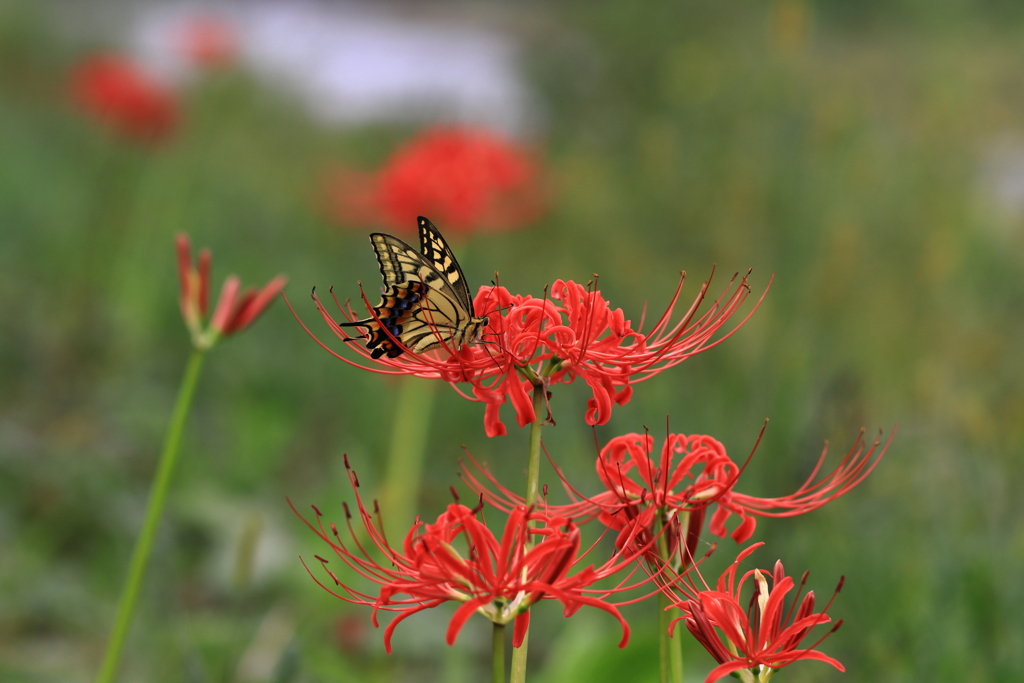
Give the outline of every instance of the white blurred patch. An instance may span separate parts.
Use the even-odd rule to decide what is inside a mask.
[[[998,231],[1004,234],[1019,231],[1024,221],[1024,132],[1006,132],[997,136],[987,147],[982,156],[982,161],[978,181],[979,196],[983,212],[995,219],[993,225]]]
[[[289,610],[282,605],[278,605],[265,616],[255,636],[239,660],[236,670],[236,680],[240,683],[261,683],[272,680],[276,669],[289,644],[294,637],[296,629],[296,620]]]
[[[294,548],[293,537],[285,530],[290,527],[281,520],[282,511],[280,504],[267,504],[252,500],[232,499],[212,490],[198,489],[181,494],[180,516],[203,529],[212,542],[204,573],[210,585],[223,592],[242,591],[263,586],[276,576],[295,570],[297,553]]]
[[[154,70],[173,80],[189,79],[195,70],[181,50],[181,32],[196,15],[218,19],[234,29],[241,64],[270,86],[294,93],[317,119],[330,123],[354,125],[376,122],[452,121],[498,128],[512,134],[521,134],[536,126],[535,103],[521,75],[516,44],[507,34],[453,21],[410,20],[371,6],[290,0],[206,4],[175,1],[140,7],[131,29],[131,44],[138,57]]]

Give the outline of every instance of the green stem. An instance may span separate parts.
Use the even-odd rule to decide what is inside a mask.
[[[493,624],[492,639],[492,651],[493,655],[492,674],[492,683],[505,683],[505,629],[505,624]]]
[[[540,383],[535,386],[533,394],[533,406],[535,413],[535,419],[531,426],[529,446],[527,477],[526,502],[527,506],[535,504],[539,490],[539,474],[541,447],[542,410],[546,409],[545,399],[546,395],[546,388]]]
[[[668,598],[664,594],[659,592],[658,597],[659,621],[659,669],[660,675],[659,679],[660,683],[669,683],[670,669],[670,640],[668,637],[668,629],[670,621],[667,608],[669,604]]]
[[[419,493],[426,443],[435,395],[436,382],[414,377],[401,377],[395,415],[401,416],[394,423],[384,482],[380,497],[388,538],[403,538],[411,523]]]
[[[202,351],[193,351],[188,363],[176,401],[151,489],[144,521],[131,556],[128,574],[119,599],[116,617],[102,665],[96,683],[111,683],[115,678],[129,628],[164,507],[170,482],[176,463],[181,437],[204,357]]]
[[[678,608],[670,607],[671,603],[666,593],[659,592],[659,634],[660,646],[659,650],[660,676],[660,683],[683,683],[683,660],[681,646],[681,638],[670,637],[668,631],[670,624],[678,615]],[[671,564],[667,534],[667,530],[663,533],[659,533],[658,544],[658,552],[664,562]],[[686,534],[686,516],[681,521],[681,533]],[[659,514],[659,526],[663,528],[667,525],[667,521]],[[685,535],[679,541],[685,543]]]
[[[539,488],[539,474],[541,445],[542,413],[546,408],[546,388],[541,380],[534,383],[533,406],[535,413],[535,420],[531,425],[527,474],[526,501],[527,506],[534,504],[536,500]],[[527,631],[520,646],[513,649],[511,673],[511,683],[524,683],[526,676],[527,653],[529,633]]]

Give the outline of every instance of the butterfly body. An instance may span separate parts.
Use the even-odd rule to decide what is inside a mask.
[[[384,285],[381,301],[370,318],[341,324],[345,326],[363,327],[366,331],[366,347],[371,350],[371,357],[396,357],[409,350],[417,354],[442,347],[452,351],[479,339],[488,322],[487,317],[476,317],[471,295],[460,267],[451,250],[435,226],[427,218],[419,217],[420,252],[394,236],[383,233],[373,233],[370,237],[379,265]]]

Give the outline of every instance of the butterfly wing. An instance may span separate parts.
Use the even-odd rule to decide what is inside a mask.
[[[361,326],[368,330],[366,345],[374,359],[386,354],[392,358],[402,354],[403,346],[417,353],[444,346],[459,346],[475,333],[479,325],[469,326],[474,319],[471,298],[461,270],[450,249],[435,227],[426,219],[421,219],[421,245],[430,242],[422,254],[400,239],[384,233],[374,233],[370,235],[385,286],[380,304],[373,309],[377,317],[341,324],[345,326]],[[395,344],[392,337],[400,341],[401,345]]]
[[[451,348],[460,346],[464,342],[467,326],[471,318],[458,302],[442,291],[428,288],[417,304],[411,308],[408,317],[401,321],[401,331],[398,337],[406,347],[418,353],[437,348],[446,347]]]
[[[420,272],[422,268],[434,269],[429,262],[411,246],[402,240],[390,235],[382,233],[374,233],[369,236],[376,255],[385,288],[413,280],[421,280]]]
[[[472,313],[472,302],[460,268],[442,238],[440,243],[451,265],[444,265],[445,269],[454,268],[455,278],[451,279],[434,264],[444,264],[445,260],[436,261],[422,254],[400,239],[384,233],[373,233],[370,237],[378,260],[385,287],[400,285],[410,282],[422,282],[428,289],[436,291],[456,301],[467,312]],[[434,233],[440,236],[434,227]]]
[[[472,318],[474,311],[471,294],[460,266],[452,251],[438,230],[429,219],[419,216],[418,220],[421,251],[423,255],[445,279],[462,307]]]

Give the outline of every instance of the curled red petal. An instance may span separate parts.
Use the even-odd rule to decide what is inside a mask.
[[[464,625],[477,609],[484,604],[490,601],[489,598],[481,598],[465,602],[457,609],[450,620],[446,635],[446,641],[448,645],[453,645],[456,641],[458,635]]]
[[[512,644],[514,648],[519,648],[522,644],[528,631],[530,620],[530,611],[527,610],[517,615],[514,621],[513,638]]]
[[[737,527],[731,534],[732,538],[738,543],[746,542],[753,534],[756,528],[756,518],[752,516],[743,516],[742,522]]]
[[[510,374],[505,381],[509,398],[516,411],[517,419],[519,426],[523,427],[534,422],[538,419],[532,402],[532,398],[527,387],[533,388],[529,382],[518,377],[518,375]]]

